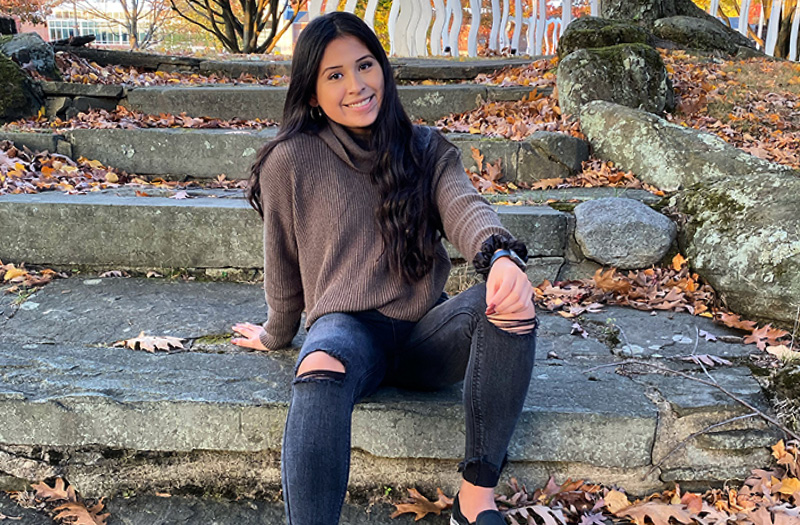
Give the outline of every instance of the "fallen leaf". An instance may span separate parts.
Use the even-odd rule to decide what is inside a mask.
[[[46,501],[53,501],[64,500],[72,502],[78,501],[73,486],[66,487],[63,478],[56,478],[53,488],[49,486],[44,482],[33,484],[32,487],[36,493],[36,498]]]
[[[650,520],[653,525],[670,525],[670,519],[674,519],[681,523],[693,525],[694,521],[689,513],[680,505],[669,504],[657,501],[644,502],[636,503],[614,514],[620,517],[628,517],[634,521],[637,525],[647,525],[646,520]]]
[[[113,344],[114,347],[126,347],[132,349],[141,349],[149,352],[154,353],[156,349],[168,351],[171,347],[184,349],[183,343],[183,339],[169,336],[145,336],[143,330],[137,337],[125,340],[118,341]]]
[[[629,507],[631,504],[626,495],[620,491],[612,490],[604,496],[605,507],[612,513],[616,515],[619,511]]]
[[[71,524],[76,525],[105,525],[106,519],[111,515],[107,513],[101,515],[91,511],[81,502],[69,502],[55,508],[53,512],[56,512],[55,519],[67,521]],[[101,511],[102,505],[98,504]],[[97,509],[96,505],[93,509]]]
[[[428,514],[440,515],[441,511],[452,507],[453,499],[446,496],[440,488],[437,488],[438,499],[434,502],[432,502],[419,493],[415,488],[408,488],[410,499],[403,503],[395,504],[396,509],[390,517],[393,518],[406,513],[415,513],[415,521],[420,520]]]

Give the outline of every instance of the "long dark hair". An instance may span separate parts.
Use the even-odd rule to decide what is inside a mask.
[[[419,281],[433,267],[436,245],[441,236],[441,220],[434,205],[432,182],[436,163],[435,140],[426,140],[427,136],[421,128],[415,129],[400,102],[390,63],[377,37],[364,22],[353,14],[342,12],[333,12],[315,19],[305,27],[298,39],[292,61],[291,79],[286,98],[280,131],[274,139],[261,148],[251,169],[247,197],[252,207],[264,218],[259,180],[264,162],[274,147],[279,143],[301,133],[318,133],[326,124],[326,118],[316,119],[311,116],[309,101],[315,93],[318,71],[325,49],[332,40],[345,36],[353,36],[362,42],[378,61],[383,71],[384,83],[383,100],[377,117],[370,129],[370,148],[378,156],[371,172],[371,180],[378,188],[382,199],[376,215],[384,244],[384,253],[388,248],[390,268],[400,273],[407,282]]]

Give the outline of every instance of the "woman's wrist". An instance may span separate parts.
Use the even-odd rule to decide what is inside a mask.
[[[524,271],[528,257],[528,252],[524,243],[510,235],[504,234],[492,234],[482,245],[480,250],[473,260],[473,264],[477,273],[486,278],[494,261],[501,257],[494,257],[498,251],[505,250],[512,253],[517,256],[521,264],[514,260],[512,261]]]

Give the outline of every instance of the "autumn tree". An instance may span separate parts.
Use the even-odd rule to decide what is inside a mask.
[[[306,0],[169,0],[173,11],[189,22],[214,35],[222,44],[225,49],[233,53],[269,53],[279,39],[295,20],[301,10],[305,8]],[[287,8],[291,8],[293,13],[289,20],[283,20]]]
[[[36,24],[43,24],[46,17],[54,7],[61,3],[62,0],[0,0],[0,15],[13,16],[19,17],[21,21]]]
[[[95,0],[77,0],[77,5],[82,11],[90,16],[107,22],[112,25],[122,27],[128,35],[130,49],[144,49],[156,43],[159,31],[171,15],[170,7],[167,0],[117,0],[102,2]]]

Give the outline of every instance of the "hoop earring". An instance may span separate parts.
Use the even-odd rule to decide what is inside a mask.
[[[323,115],[321,108],[318,106],[311,106],[310,111],[310,115],[312,120],[318,120],[322,119]]]

